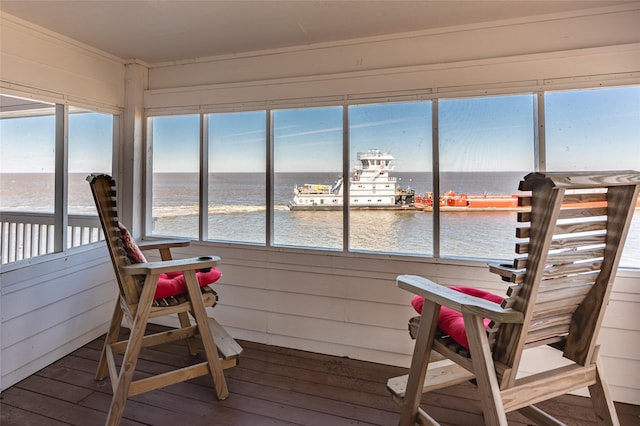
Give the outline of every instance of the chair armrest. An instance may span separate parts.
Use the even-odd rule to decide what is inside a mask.
[[[207,256],[206,259],[202,258],[191,258],[165,261],[161,261],[142,263],[133,264],[120,267],[121,272],[126,275],[141,275],[158,274],[170,272],[178,272],[204,269],[214,267],[218,265],[220,261],[220,258],[216,256]]]
[[[401,275],[397,277],[397,283],[398,287],[423,297],[427,300],[456,310],[465,313],[469,313],[491,319],[500,323],[522,323],[524,317],[522,312],[517,311],[510,309],[504,309],[500,305],[487,300],[468,295],[433,282],[423,277],[414,275]]]
[[[154,240],[138,242],[137,244],[140,249],[143,250],[162,249],[180,247],[186,247],[190,245],[190,240],[171,239],[169,240],[160,240],[154,241]]]

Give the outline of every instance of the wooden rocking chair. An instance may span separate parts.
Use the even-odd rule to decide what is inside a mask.
[[[417,336],[409,375],[390,379],[387,385],[394,399],[401,407],[400,425],[439,424],[419,406],[423,393],[471,380],[477,384],[485,425],[507,425],[506,413],[516,410],[539,424],[562,424],[533,404],[588,386],[598,423],[610,425],[620,424],[599,363],[597,339],[624,244],[636,206],[640,189],[640,173],[633,171],[611,173],[531,173],[520,183],[520,190],[532,192],[520,198],[522,206],[530,206],[530,211],[519,212],[517,221],[528,225],[516,229],[516,237],[524,239],[515,245],[518,256],[512,265],[491,265],[489,269],[511,283],[502,304],[471,296],[415,275],[402,275],[397,278],[397,286],[424,298],[421,316],[410,321],[410,328]],[[524,350],[545,344],[560,351],[570,364],[520,378],[516,377]],[[451,338],[454,333],[443,333],[439,324],[444,306],[461,312],[469,350]],[[454,362],[428,370],[429,363],[440,355]]]
[[[225,399],[229,394],[222,369],[235,366],[242,349],[213,318],[209,318],[205,308],[214,306],[217,302],[217,295],[210,287],[199,284],[200,271],[215,267],[220,259],[214,256],[176,260],[172,260],[170,248],[188,246],[190,241],[154,242],[139,245],[140,250],[159,249],[162,261],[147,262],[139,252],[131,253],[132,244],[137,247],[119,221],[116,205],[116,183],[110,176],[94,174],[87,177],[91,188],[119,288],[119,299],[116,304],[96,374],[96,380],[103,380],[108,374],[111,380],[113,396],[106,424],[115,425],[120,423],[127,398],[139,394],[204,375],[210,375],[213,380],[218,399]],[[186,339],[190,355],[196,356],[200,347],[204,349],[204,361],[166,373],[134,380],[134,375],[139,354],[143,348]],[[158,284],[164,274],[182,271],[184,278],[178,274],[186,288],[184,293],[158,298]],[[149,319],[175,314],[177,314],[181,328],[159,333],[144,335]],[[123,317],[127,318],[130,329],[127,340],[119,340]],[[124,355],[118,363],[116,357],[119,353]],[[195,325],[191,324],[189,313],[195,320]],[[132,261],[132,255],[143,258]]]

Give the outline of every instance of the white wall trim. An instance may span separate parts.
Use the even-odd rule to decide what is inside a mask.
[[[4,95],[11,96],[38,101],[46,102],[90,109],[95,112],[117,115],[122,114],[124,108],[117,106],[95,101],[90,99],[78,97],[56,92],[23,85],[0,80],[0,92]]]
[[[476,96],[498,94],[534,92],[542,90],[558,90],[591,87],[640,84],[640,42],[618,46],[593,48],[498,58],[363,71],[232,83],[225,83],[188,87],[153,89],[145,91],[145,108],[148,115],[193,112],[209,112],[221,110],[246,110],[270,107],[355,103],[386,98],[395,100],[410,99],[427,99],[443,96]],[[575,74],[578,64],[585,62],[613,62],[615,66],[600,74]],[[471,84],[452,85],[451,74],[480,76]],[[615,58],[626,58],[625,69],[619,72],[620,64]],[[514,79],[504,81],[504,74],[512,75]],[[372,87],[384,89],[379,91],[371,91]]]

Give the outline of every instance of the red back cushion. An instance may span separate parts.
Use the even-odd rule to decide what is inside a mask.
[[[123,246],[129,260],[133,263],[146,263],[147,261],[145,257],[125,226],[119,222],[118,225],[122,236],[122,240]]]

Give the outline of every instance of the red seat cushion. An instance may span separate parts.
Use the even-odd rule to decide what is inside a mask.
[[[186,281],[183,272],[160,273],[155,294],[154,299],[162,299],[187,293]],[[122,243],[128,258],[133,263],[147,263],[146,259],[137,244],[123,224],[118,223],[122,237]],[[221,272],[216,268],[212,268],[206,272],[197,271],[196,274],[200,287],[212,284],[218,280],[221,276]]]
[[[158,280],[158,284],[155,292],[154,299],[158,299],[165,298],[187,293],[186,281],[183,273],[181,272],[162,273]],[[200,287],[212,284],[218,280],[221,276],[221,272],[216,268],[211,268],[211,270],[207,272],[203,272],[197,271],[196,274]]]
[[[468,349],[469,345],[464,326],[464,321],[462,313],[445,306],[441,306],[439,315],[438,326],[442,332],[446,333],[455,341],[462,346]],[[504,300],[502,297],[483,290],[470,287],[452,286],[451,289],[476,297],[484,299],[499,304]],[[412,298],[411,303],[415,310],[421,314],[424,303],[424,298],[417,295]],[[484,321],[485,328],[488,328],[490,320],[485,318]]]

